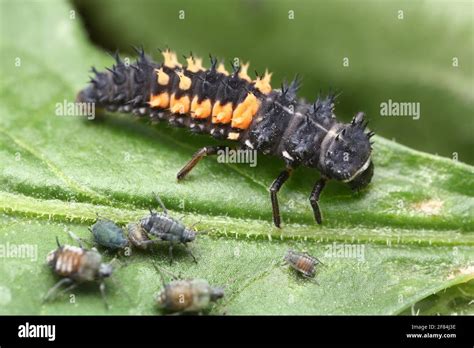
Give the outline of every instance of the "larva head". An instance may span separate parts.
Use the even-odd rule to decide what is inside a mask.
[[[326,134],[321,146],[321,155],[319,161],[319,165],[323,174],[329,178],[345,182],[354,190],[360,190],[367,186],[370,182],[373,175],[373,164],[371,158],[371,147],[370,138],[374,133],[364,133],[367,124],[364,120],[364,113],[358,113],[349,124],[337,125]]]

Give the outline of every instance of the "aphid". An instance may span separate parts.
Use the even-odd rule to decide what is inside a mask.
[[[90,250],[84,249],[81,244],[79,247],[67,245],[60,245],[58,238],[56,238],[58,248],[52,251],[47,255],[46,260],[47,264],[52,268],[54,272],[63,278],[50,289],[44,297],[44,301],[49,300],[58,290],[62,286],[69,286],[60,292],[60,294],[73,289],[78,285],[82,283],[95,282],[99,282],[99,286],[102,297],[107,308],[108,305],[105,294],[105,279],[111,276],[113,269],[112,264],[102,263],[102,256],[94,249]]]
[[[97,244],[110,249],[123,249],[129,245],[129,242],[122,228],[117,225],[116,223],[111,220],[102,218],[98,218],[96,222],[90,229],[95,241]]]
[[[284,258],[284,259],[292,268],[296,270],[304,276],[307,277],[315,277],[315,266],[318,264],[322,264],[320,260],[306,253],[300,253],[293,250],[288,250]]]
[[[140,225],[147,234],[158,238],[158,240],[170,242],[169,248],[170,264],[173,260],[173,249],[176,244],[182,244],[185,246],[185,250],[190,254],[195,262],[198,262],[187,246],[187,242],[193,242],[196,236],[196,232],[186,227],[179,221],[169,216],[167,210],[159,196],[155,195],[155,196],[163,211],[162,213],[153,212],[150,208],[150,215],[146,216],[140,221]]]
[[[151,119],[163,119],[176,126],[185,127],[196,133],[207,133],[217,138],[237,141],[239,148],[258,151],[266,155],[278,155],[285,163],[285,168],[270,186],[270,192],[274,224],[279,228],[281,222],[277,194],[294,169],[300,165],[317,169],[321,174],[309,197],[315,219],[319,225],[322,221],[319,203],[320,195],[329,179],[346,182],[354,190],[360,190],[369,184],[373,175],[372,150],[370,139],[375,133],[364,131],[367,125],[362,112],[357,113],[349,124],[337,122],[334,112],[335,95],[330,95],[325,99],[318,97],[313,104],[297,98],[297,92],[302,82],[297,76],[290,84],[284,83],[280,89],[272,89],[270,84],[271,74],[267,72],[253,80],[247,74],[248,64],[234,65],[231,74],[211,56],[211,68],[206,70],[202,65],[202,60],[192,56],[186,58],[187,64],[184,68],[178,61],[175,53],[168,50],[163,51],[164,62],[159,64],[152,61],[142,51],[137,49],[139,57],[135,64],[126,64],[115,54],[116,64],[105,72],[99,72],[94,68],[90,86],[80,92],[77,98],[78,102],[90,102],[111,111],[132,112],[140,116],[149,115]],[[178,181],[183,179],[203,157],[216,154],[227,146],[206,146],[195,153],[192,158],[177,174]]]
[[[179,280],[174,280],[166,284],[160,271],[163,283],[163,288],[156,297],[156,301],[159,307],[164,310],[170,312],[200,312],[208,308],[211,303],[216,301],[224,296],[224,290],[219,287],[213,287],[205,280],[201,279]]]
[[[147,249],[148,245],[155,242],[150,239],[145,231],[140,224],[134,223],[127,224],[127,234],[125,234],[124,230],[114,222],[108,219],[99,218],[90,230],[93,235],[94,240],[97,244],[112,250],[119,249],[124,249],[132,245],[141,249]]]
[[[199,312],[207,308],[211,303],[216,301],[224,296],[224,293],[222,289],[217,287],[211,287],[207,281],[202,279],[194,279],[190,280],[175,280],[163,285],[165,286],[156,298],[156,301],[161,308],[170,312]]]
[[[130,223],[127,225],[128,233],[128,238],[131,244],[136,247],[142,249],[147,249],[149,245],[150,245],[156,242],[156,240],[154,240],[150,239],[147,233],[143,228],[140,223]]]

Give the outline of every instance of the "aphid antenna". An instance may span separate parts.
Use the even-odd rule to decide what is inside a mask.
[[[312,259],[313,259],[318,262],[318,264],[324,265],[325,264],[321,262],[320,259],[317,258],[317,257],[310,255],[307,251],[303,250],[302,253],[308,257]]]
[[[155,261],[152,261],[152,263],[157,273],[159,273],[162,280],[163,286],[167,285],[166,284],[163,273],[165,273],[170,276],[175,280],[180,279],[180,277],[176,277],[173,273],[167,270],[162,267],[158,266]]]
[[[83,242],[89,244],[90,246],[89,242],[83,239],[78,236],[73,232],[72,231],[68,231],[68,235],[79,244],[80,248],[84,249]]]
[[[62,247],[62,246],[59,241],[59,239],[56,235],[56,243],[59,249],[60,248]]]
[[[314,283],[319,286],[320,286],[320,284],[316,279],[316,278],[305,276],[303,275],[304,278],[309,280],[309,281]]]
[[[97,219],[106,220],[110,222],[116,223],[114,221],[110,219],[105,217],[101,217],[99,213],[97,211],[96,213]]]
[[[195,233],[200,234],[206,235],[212,232],[211,230],[203,230],[201,231],[195,230]]]
[[[200,220],[192,224],[189,228],[189,229],[193,229],[196,225],[202,222],[202,219],[200,219]]]
[[[168,211],[163,203],[160,198],[159,195],[153,192],[152,193],[157,201],[161,207],[165,215],[168,215]]]

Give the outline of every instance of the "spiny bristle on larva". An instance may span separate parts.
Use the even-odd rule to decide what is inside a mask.
[[[175,53],[168,48],[161,52],[164,58],[164,63],[162,64],[166,67],[173,69],[178,67],[181,68],[182,66],[178,61],[176,53]]]
[[[217,68],[217,72],[218,72],[226,76],[230,75],[229,74],[229,72],[227,71],[223,62],[219,63],[219,64]]]
[[[257,78],[254,82],[256,90],[257,88],[261,93],[265,94],[269,94],[272,90],[272,88],[270,84],[272,73],[269,73],[267,69],[266,69],[263,77],[257,76]]]
[[[190,56],[186,58],[187,64],[186,70],[187,70],[194,73],[205,70],[203,66],[202,65],[202,59],[200,58],[195,57],[191,55]]]
[[[240,67],[240,71],[238,75],[238,77],[242,79],[248,81],[246,82],[251,82],[251,79],[249,75],[248,76],[248,71],[250,63],[251,62],[247,62],[247,63],[241,65]]]

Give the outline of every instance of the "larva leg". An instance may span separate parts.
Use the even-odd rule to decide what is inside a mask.
[[[195,153],[190,161],[179,171],[177,175],[177,179],[180,180],[184,178],[197,164],[202,158],[209,155],[213,155],[217,154],[219,150],[225,150],[226,146],[208,146],[210,147],[205,147],[201,149]]]
[[[280,228],[281,221],[278,201],[277,194],[280,189],[289,177],[292,171],[292,167],[288,167],[278,175],[278,176],[272,184],[270,188],[270,192],[272,205],[273,220],[276,227]]]
[[[309,199],[312,207],[315,219],[318,224],[322,224],[322,218],[320,210],[319,203],[320,195],[325,186],[327,179],[323,178],[321,178],[315,185],[312,191]]]

